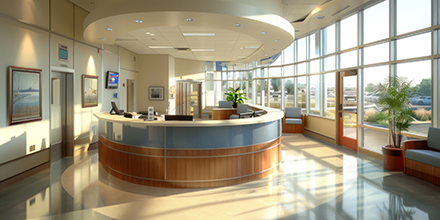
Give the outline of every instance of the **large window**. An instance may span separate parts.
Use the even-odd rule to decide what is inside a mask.
[[[421,34],[414,36],[408,37],[403,39],[399,39],[397,42],[397,59],[402,60],[400,59],[405,59],[417,57],[430,55],[431,53],[431,33],[429,32],[427,33]]]
[[[314,33],[309,36],[310,42],[310,58],[312,59],[318,57],[319,57],[320,53],[319,52],[319,43],[317,35],[320,33],[318,32],[316,33]]]
[[[345,68],[357,66],[357,58],[358,58],[357,54],[357,50],[351,50],[353,51],[346,52],[341,54],[341,68]]]
[[[290,64],[294,63],[294,52],[293,48],[294,44],[292,44],[284,50],[283,55],[283,64]]]
[[[297,80],[297,87],[298,97],[297,95],[298,101],[298,107],[302,108],[303,113],[304,113],[308,110],[306,109],[307,105],[307,84],[306,76],[302,76],[304,77],[298,77]]]
[[[324,74],[324,78],[325,86],[324,90],[325,98],[326,102],[325,100],[324,116],[327,117],[331,118],[335,118],[335,105],[336,107],[335,98],[336,91],[335,86],[335,73],[326,73],[328,74]]]
[[[294,79],[292,78],[286,78],[288,79],[284,79],[285,100],[285,107],[294,107],[295,105],[295,92]]]
[[[368,47],[364,48],[364,65],[372,64],[376,63],[385,62],[389,61],[389,43],[387,42],[385,43],[384,43]]]
[[[303,75],[307,73],[307,63],[301,63],[297,65],[297,75]]]
[[[324,71],[335,70],[335,56],[330,56],[323,59],[323,69]]]
[[[386,128],[388,127],[388,123],[385,112],[380,112],[387,106],[379,105],[378,103],[379,97],[376,93],[376,90],[379,83],[383,83],[387,81],[389,76],[389,68],[388,64],[383,66],[371,67],[363,69],[363,75],[364,101],[363,106],[364,104],[364,124]]]
[[[298,48],[297,53],[298,51],[298,57],[297,55],[298,60],[296,61],[302,61],[306,60],[306,37],[302,38],[298,40],[297,41]]]
[[[379,40],[384,39],[389,37],[389,4],[388,0],[383,2],[365,10],[364,13],[364,43],[368,43]]]
[[[320,89],[320,75],[311,75],[310,78],[310,113],[316,115],[320,115],[321,94]]]
[[[413,97],[409,100],[411,108],[413,109],[413,116],[412,114],[414,120],[409,128],[409,131],[415,133],[420,133],[427,134],[428,129],[431,125],[432,113],[432,105],[431,98],[432,92],[431,81],[431,63],[430,59],[425,61],[414,62],[397,64],[397,76],[412,81],[411,85],[414,92]]]
[[[281,79],[277,78],[278,79],[270,79],[270,98],[269,96],[270,107],[275,108],[281,108],[281,99],[283,94],[281,94],[282,88]]]
[[[284,66],[283,69],[283,76],[293,76],[294,74],[294,65],[287,65],[289,66]]]
[[[397,8],[397,35],[402,34],[424,28],[431,26],[431,0],[418,0],[416,1],[412,0],[396,0]]]
[[[432,0],[386,0],[362,10],[358,13],[347,15],[333,24],[308,33],[299,32],[301,38],[297,39],[281,53],[276,55],[274,61],[268,64],[255,61],[245,64],[231,64],[234,62],[207,62],[206,67],[205,102],[209,105],[215,104],[224,98],[223,92],[230,86],[241,87],[247,92],[251,102],[275,108],[298,107],[311,116],[319,116],[335,119],[336,72],[354,69],[359,69],[360,96],[357,102],[361,113],[359,143],[364,146],[372,147],[378,149],[387,142],[388,132],[388,124],[385,106],[378,103],[379,97],[376,93],[377,84],[386,82],[390,76],[397,76],[412,81],[411,88],[413,95],[408,101],[408,105],[413,109],[413,119],[409,131],[414,134],[425,135],[429,126],[439,124],[431,122],[432,116],[438,114],[432,104],[431,99],[438,99],[432,87],[437,85],[431,78],[440,71],[440,66],[432,65],[431,60],[436,60],[439,52],[432,47],[439,48],[438,39],[431,38],[438,35],[439,30],[431,31],[431,20],[437,23],[434,16],[440,12],[440,8],[431,6]],[[338,42],[340,48],[335,48]]]
[[[336,41],[335,34],[335,26],[334,24],[322,30],[323,50],[323,55],[325,55],[330,54],[335,52],[335,45]]]
[[[341,48],[339,49],[344,50],[353,47],[357,46],[357,14],[355,14],[341,21],[341,38],[340,42]]]

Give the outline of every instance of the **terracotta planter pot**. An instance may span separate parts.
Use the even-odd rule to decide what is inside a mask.
[[[397,148],[391,147],[388,145],[384,145],[386,146],[382,146],[383,158],[383,165],[384,169],[392,171],[403,171],[404,167],[403,166],[403,149],[401,148]]]

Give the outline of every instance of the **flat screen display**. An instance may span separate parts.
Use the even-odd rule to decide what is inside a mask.
[[[108,71],[107,74],[107,79],[106,88],[111,89],[117,89],[118,87],[119,77],[119,73],[110,71]]]
[[[67,46],[61,45],[59,45],[59,59],[63,61],[67,61],[68,59],[68,50]]]

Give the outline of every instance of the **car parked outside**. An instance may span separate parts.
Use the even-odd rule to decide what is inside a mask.
[[[366,93],[364,96],[364,100],[367,101],[371,101],[371,96],[375,93]]]
[[[375,94],[371,96],[371,102],[377,103],[379,101],[380,95],[376,94]]]
[[[431,96],[421,96],[420,98],[414,101],[414,104],[423,105],[431,105]]]
[[[420,98],[420,96],[413,96],[409,98],[408,97],[408,101],[412,104],[416,104],[416,102],[414,102]]]

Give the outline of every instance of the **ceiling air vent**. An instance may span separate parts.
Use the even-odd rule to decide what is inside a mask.
[[[347,6],[341,9],[333,14],[331,15],[334,16],[338,14],[346,9],[350,7],[350,5],[347,5]]]
[[[324,2],[320,5],[323,5],[332,1],[333,0],[328,0]]]
[[[178,51],[188,51],[191,49],[187,48],[174,48]]]

